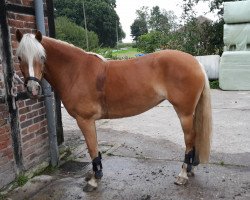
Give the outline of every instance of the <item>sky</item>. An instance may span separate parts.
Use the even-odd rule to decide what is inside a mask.
[[[136,10],[141,8],[142,6],[146,6],[150,9],[154,6],[158,6],[162,9],[175,11],[174,12],[177,17],[181,17],[182,11],[181,5],[183,1],[181,0],[116,0],[117,8],[116,6],[116,11],[120,18],[120,21],[123,29],[126,34],[126,38],[122,40],[124,41],[122,42],[132,42],[131,31],[130,27],[134,21],[136,17]],[[209,3],[207,2],[201,2],[194,8],[197,12],[197,16],[202,15],[203,15],[213,20],[216,19],[215,14],[209,13]]]

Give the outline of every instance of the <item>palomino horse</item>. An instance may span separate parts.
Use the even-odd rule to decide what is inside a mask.
[[[206,74],[200,64],[193,56],[179,51],[167,50],[154,53],[138,58],[120,61],[109,61],[96,54],[87,52],[67,43],[43,36],[39,31],[34,35],[30,34],[23,34],[17,29],[16,37],[20,44],[17,50],[17,55],[20,61],[20,67],[26,81],[27,92],[34,97],[38,97],[41,93],[40,80],[44,77],[52,86],[60,97],[65,107],[70,115],[75,118],[85,138],[90,156],[92,160],[93,170],[93,175],[88,181],[86,188],[91,190],[98,187],[97,180],[103,176],[102,170],[101,155],[98,151],[98,145],[96,133],[95,121],[101,119],[121,118],[136,115],[146,111],[167,99],[173,106],[180,120],[184,135],[186,147],[184,162],[180,173],[175,183],[179,185],[185,184],[188,179],[188,175],[193,175],[193,167],[199,164],[208,162],[210,151],[211,125],[211,113],[210,90]]]

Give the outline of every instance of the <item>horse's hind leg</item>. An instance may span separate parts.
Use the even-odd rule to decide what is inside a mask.
[[[98,147],[96,132],[95,121],[93,120],[86,120],[81,118],[77,118],[77,122],[85,138],[86,143],[88,148],[89,153],[92,160],[93,169],[93,173],[92,176],[87,179],[87,184],[84,188],[84,191],[91,191],[97,188],[98,184],[97,182],[101,179],[103,175],[102,170],[101,156],[100,151],[98,154],[98,150],[97,145]]]
[[[189,175],[193,175],[193,164],[192,166],[195,154],[194,156],[195,150],[194,152],[195,138],[195,133],[193,129],[193,114],[186,115],[182,115],[178,114],[182,127],[184,133],[185,145],[186,145],[185,156],[184,162],[182,166],[182,169],[175,182],[175,184],[180,185],[185,185],[188,181],[188,177]]]

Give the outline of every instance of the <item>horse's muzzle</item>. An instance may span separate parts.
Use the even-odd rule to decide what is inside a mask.
[[[29,80],[26,85],[28,96],[29,94],[30,98],[35,98],[35,99],[39,98],[42,94],[42,88],[39,82],[38,82],[34,80]]]

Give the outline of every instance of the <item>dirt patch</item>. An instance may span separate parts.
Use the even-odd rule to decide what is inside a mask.
[[[64,164],[59,167],[60,171],[64,173],[76,173],[82,171],[89,163],[90,162],[86,162],[72,161],[71,160],[64,163]]]

